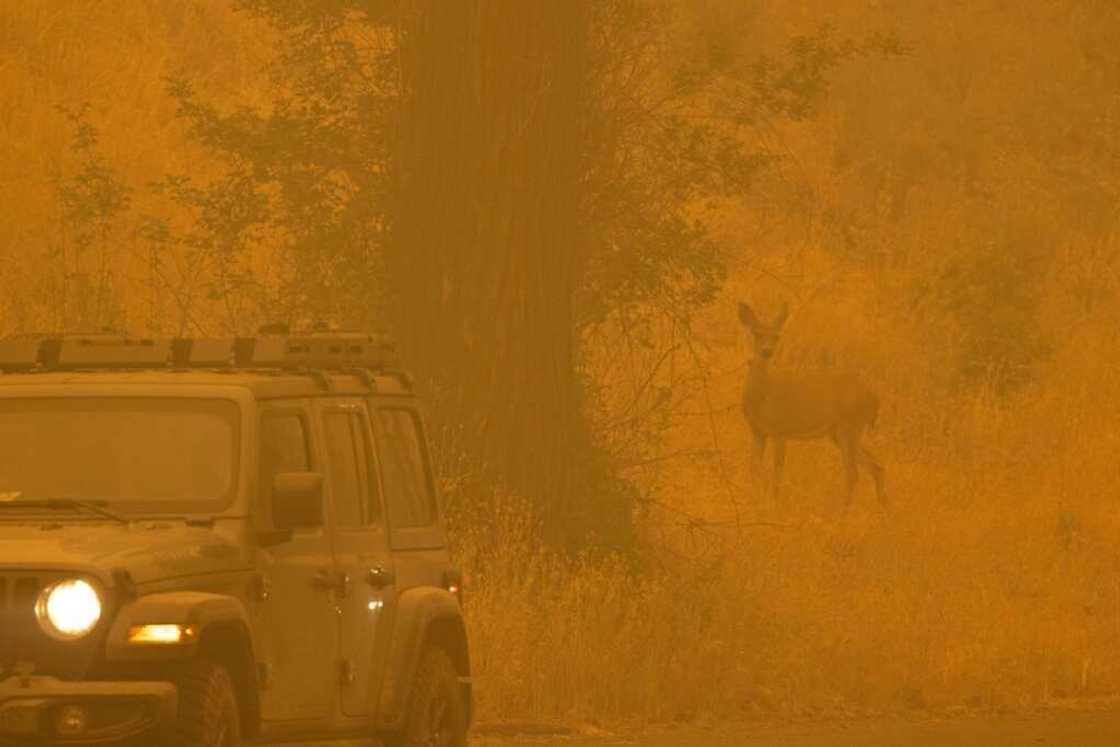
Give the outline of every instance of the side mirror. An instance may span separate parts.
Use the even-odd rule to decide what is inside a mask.
[[[319,527],[323,525],[323,476],[318,472],[288,472],[274,475],[272,487],[272,512],[273,524],[276,529],[285,530]]]

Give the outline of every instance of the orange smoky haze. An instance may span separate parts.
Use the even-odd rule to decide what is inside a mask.
[[[243,334],[268,321],[318,319],[394,329],[432,407],[432,438],[466,584],[480,718],[610,721],[987,706],[1022,708],[1072,697],[1115,696],[1120,689],[1117,480],[1120,325],[1120,99],[1120,8],[1109,2],[974,3],[738,0],[607,0],[556,5],[498,0],[388,4],[63,0],[0,6],[0,333],[114,326],[141,334]],[[764,327],[787,307],[768,365],[774,382],[819,382],[787,389],[785,405],[743,406],[756,341],[738,316],[745,302]],[[810,423],[786,440],[781,491],[773,490],[775,431],[796,419]],[[858,439],[834,437],[840,409],[859,391]],[[772,428],[767,457],[751,470],[752,429]],[[890,504],[880,507],[869,459],[881,465]],[[847,466],[862,465],[849,510],[844,512]]]

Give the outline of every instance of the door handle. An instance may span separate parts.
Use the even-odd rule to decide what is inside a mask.
[[[391,586],[396,583],[395,572],[392,568],[388,568],[384,566],[377,566],[370,569],[367,573],[366,578],[367,584],[376,590],[379,590]]]

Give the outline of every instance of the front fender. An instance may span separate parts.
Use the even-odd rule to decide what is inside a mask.
[[[106,641],[106,660],[112,662],[188,658],[194,655],[201,640],[205,639],[207,630],[216,626],[233,624],[249,631],[248,615],[244,605],[235,598],[219,594],[193,591],[174,591],[155,593],[140,597],[126,604],[117,612]],[[131,627],[146,624],[167,624],[196,625],[200,634],[188,643],[171,645],[142,645],[128,644],[128,634]]]
[[[461,609],[455,596],[446,590],[434,587],[421,587],[407,590],[396,599],[390,651],[378,701],[377,724],[380,730],[392,731],[401,727],[407,701],[425,645],[431,643],[442,645],[456,664],[468,695],[470,670],[466,636]]]

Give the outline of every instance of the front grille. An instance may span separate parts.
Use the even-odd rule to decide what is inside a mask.
[[[40,631],[34,615],[34,607],[42,586],[40,579],[34,576],[0,576],[0,640],[0,665],[6,669],[23,660],[32,660],[39,642]]]
[[[0,572],[0,678],[19,667],[28,668],[36,674],[52,675],[65,679],[78,679],[87,671],[93,661],[109,611],[107,604],[97,628],[87,636],[76,641],[58,641],[47,635],[40,627],[35,616],[35,606],[41,591],[48,585],[72,574],[50,573]]]

